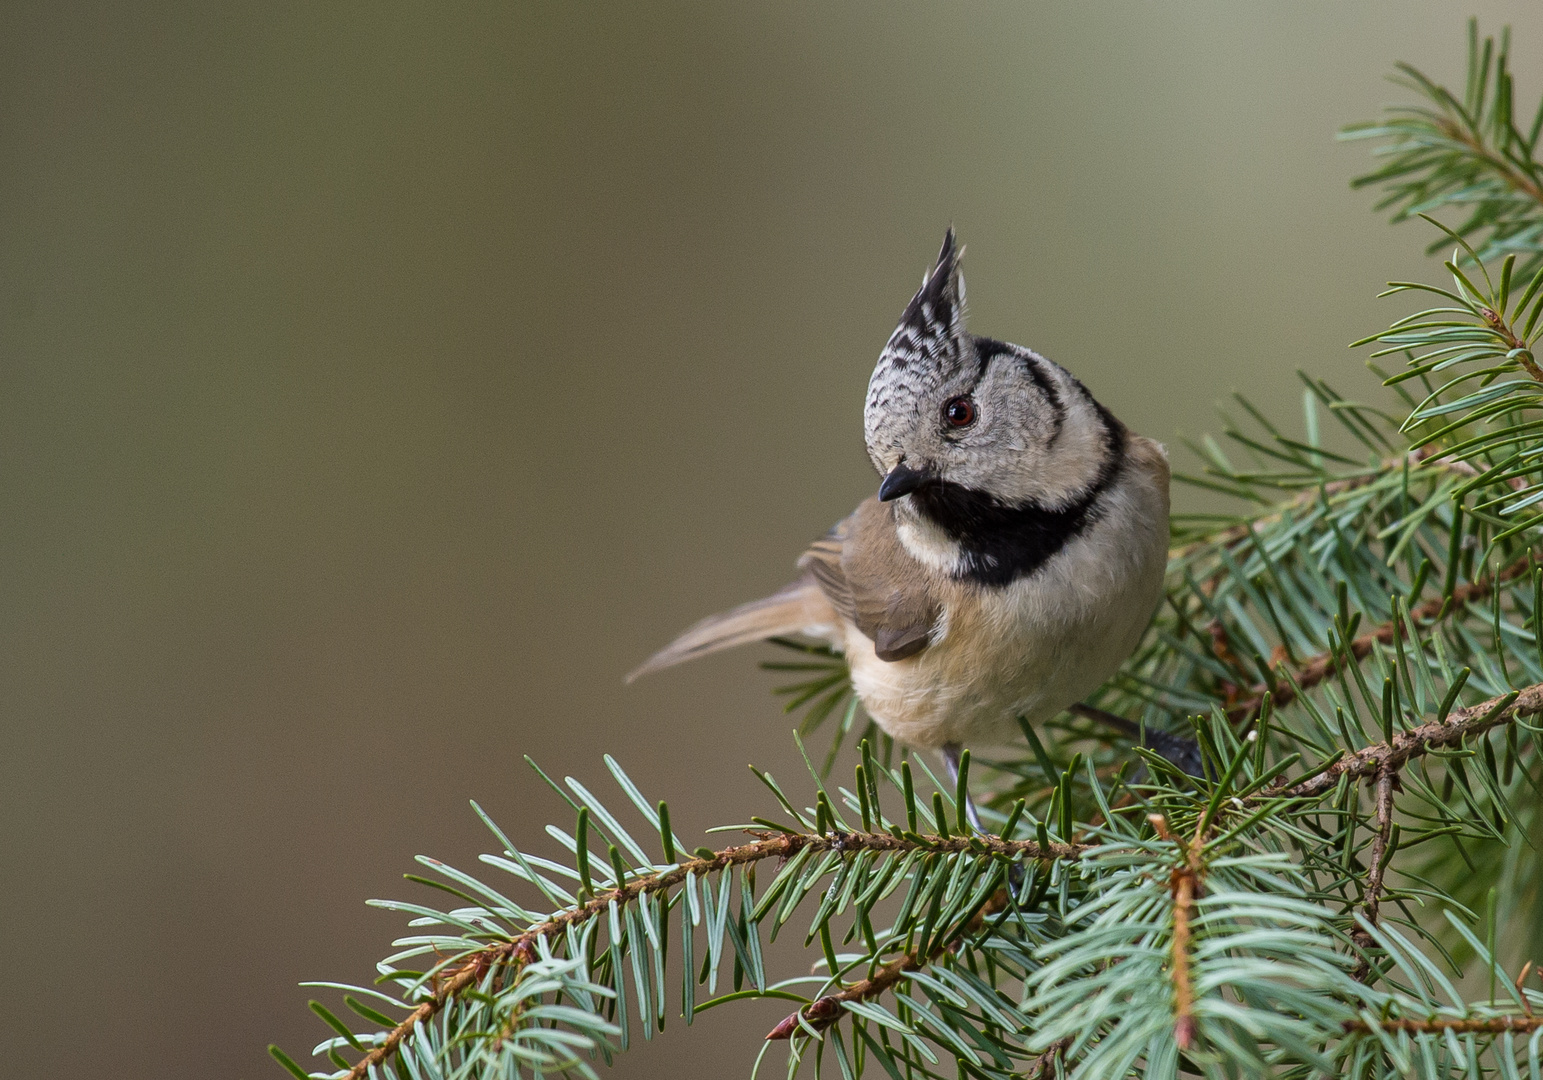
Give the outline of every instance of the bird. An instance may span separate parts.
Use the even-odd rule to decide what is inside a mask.
[[[699,621],[633,671],[627,680],[741,644],[795,634],[822,641],[845,656],[855,694],[880,730],[914,750],[940,752],[956,780],[963,745],[1003,745],[1020,736],[1019,719],[1039,726],[1069,708],[1139,733],[1136,724],[1082,704],[1135,650],[1162,598],[1169,539],[1169,465],[1163,445],[1129,430],[1071,372],[1029,348],[973,334],[966,327],[966,291],[953,227],[883,348],[868,383],[863,415],[866,452],[881,479],[876,492],[801,555],[794,581],[774,594]]]

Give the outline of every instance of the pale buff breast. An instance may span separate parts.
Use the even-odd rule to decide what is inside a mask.
[[[932,643],[918,655],[895,663],[878,660],[871,641],[848,625],[845,642],[854,684],[868,712],[889,735],[918,748],[934,748],[950,742],[978,745],[1004,742],[1017,737],[1016,716],[1039,724],[1087,695],[1112,675],[1136,647],[1162,595],[1168,540],[1168,468],[1162,447],[1148,439],[1132,437],[1128,474],[1106,494],[1107,504],[1099,520],[1031,576],[997,590],[950,582],[944,591],[943,613]]]

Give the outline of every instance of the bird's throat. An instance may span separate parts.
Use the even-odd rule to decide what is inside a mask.
[[[909,516],[914,518],[909,530],[902,524],[902,541],[920,558],[913,541],[922,540],[927,549],[939,552],[936,559],[922,558],[957,578],[989,586],[1004,586],[1036,572],[1098,519],[1100,497],[1114,478],[1111,474],[1071,504],[1053,510],[1033,502],[1007,506],[985,492],[946,482],[933,482],[909,495]],[[952,565],[942,565],[945,550]]]

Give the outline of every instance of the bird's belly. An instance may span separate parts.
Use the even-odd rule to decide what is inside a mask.
[[[1062,636],[1052,640],[1035,634],[1005,635],[964,648],[945,641],[904,662],[888,663],[870,655],[852,657],[853,683],[866,709],[887,733],[909,745],[930,749],[947,743],[986,744],[1006,742],[1018,733],[1016,718],[1022,716],[1032,723],[1043,722],[1096,687],[1116,669],[1124,653],[1106,649],[1067,648],[1079,642]]]
[[[877,659],[872,642],[849,626],[847,652],[855,689],[869,714],[890,736],[917,748],[935,748],[947,743],[999,745],[1019,737],[1018,716],[1039,725],[1103,684],[1135,648],[1161,595],[1165,545],[1153,544],[1148,556],[1122,568],[1126,573],[1095,572],[1066,580],[1067,567],[1045,579],[1029,579],[950,605],[933,643],[913,657],[893,663]]]

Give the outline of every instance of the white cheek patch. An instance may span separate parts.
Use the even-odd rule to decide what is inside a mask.
[[[960,545],[941,528],[911,509],[908,497],[904,505],[897,505],[897,536],[905,550],[919,562],[931,569],[953,576],[962,570],[964,555]]]
[[[1099,411],[1085,391],[1061,369],[1047,361],[1040,361],[1041,367],[1055,381],[1062,410],[1058,431],[1043,443],[1016,438],[1012,445],[1013,465],[1008,469],[995,473],[986,489],[1003,501],[1011,503],[1035,502],[1051,510],[1068,506],[1083,498],[1097,483],[1110,457],[1110,434]]]

